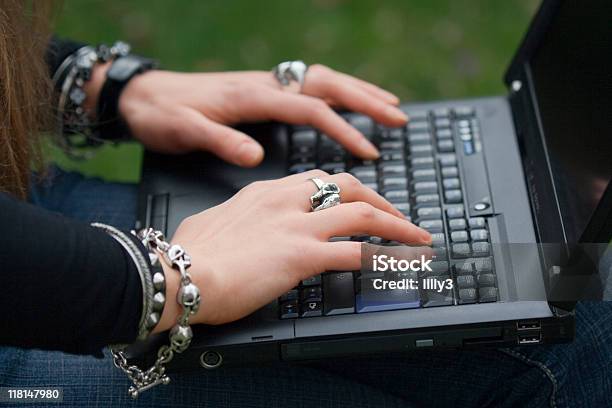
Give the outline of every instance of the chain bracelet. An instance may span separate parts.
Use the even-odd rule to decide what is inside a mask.
[[[149,368],[144,370],[134,365],[130,365],[122,349],[111,348],[114,365],[122,370],[134,384],[129,388],[128,393],[132,398],[136,399],[140,393],[160,384],[166,385],[171,381],[166,372],[165,365],[171,361],[176,353],[181,353],[189,347],[193,334],[188,322],[189,316],[197,313],[200,303],[200,292],[196,285],[191,282],[191,277],[187,270],[191,265],[190,257],[179,244],[171,245],[165,241],[163,232],[147,228],[136,233],[132,231],[143,243],[149,249],[153,252],[161,255],[167,263],[180,273],[181,277],[180,285],[176,300],[182,307],[182,312],[178,318],[177,323],[169,332],[169,344],[160,347],[154,364]]]

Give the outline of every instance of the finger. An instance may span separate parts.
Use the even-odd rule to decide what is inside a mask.
[[[190,142],[203,150],[210,151],[228,162],[245,167],[252,167],[260,163],[264,155],[264,151],[261,145],[249,136],[239,131],[212,121],[197,111],[190,109],[186,109],[182,115],[182,138],[191,138]]]
[[[312,84],[309,89],[317,96],[331,98],[335,103],[344,107],[350,110],[362,113],[371,117],[376,121],[385,125],[390,126],[397,127],[405,125],[408,118],[399,108],[371,95],[362,88],[347,80],[339,74],[330,70],[320,74],[313,78]]]
[[[363,235],[378,236],[390,240],[410,244],[427,245],[431,244],[431,235],[426,231],[416,226],[407,220],[398,218],[367,203],[361,202],[353,202],[335,206],[324,210],[306,214],[309,219],[308,225],[312,227],[320,237],[326,240],[335,236],[354,236]]]
[[[381,99],[385,102],[394,105],[399,105],[400,100],[397,96],[392,93],[373,84],[347,74],[335,71],[343,78],[349,82],[355,85],[360,87],[373,96]]]
[[[370,188],[365,186],[356,178],[347,172],[333,175],[320,177],[318,176],[305,177],[302,179],[297,178],[291,181],[295,181],[295,189],[301,191],[294,194],[297,196],[303,196],[308,197],[313,194],[318,190],[316,186],[313,182],[308,182],[309,179],[316,177],[327,183],[336,183],[340,189],[340,196],[343,203],[355,202],[359,201],[367,203],[381,210],[400,218],[405,219],[405,216],[383,197]],[[304,200],[302,206],[305,212],[310,211],[310,200]]]
[[[323,267],[327,270],[346,271],[361,270],[361,242],[353,241],[342,241],[340,242],[330,242],[322,243],[317,253],[321,257]]]
[[[293,124],[309,125],[317,128],[342,145],[355,155],[367,159],[376,159],[379,155],[377,149],[356,129],[349,124],[329,107],[325,102],[320,99],[305,95],[292,93],[265,87],[266,92],[253,92],[249,99],[250,113],[253,117],[265,118]]]

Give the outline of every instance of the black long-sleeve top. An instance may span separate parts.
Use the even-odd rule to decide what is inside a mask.
[[[101,349],[108,344],[130,343],[136,339],[142,306],[142,290],[139,274],[130,256],[117,241],[101,230],[15,199],[7,194],[0,193],[0,345],[4,345],[61,350],[74,353],[101,355]],[[66,57],[84,44],[60,40],[54,37],[48,50],[47,61],[52,74]],[[145,248],[135,239],[143,253]]]

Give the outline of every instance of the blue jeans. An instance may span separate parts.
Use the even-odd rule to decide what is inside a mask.
[[[171,383],[146,392],[135,402],[125,393],[130,384],[124,374],[114,367],[106,351],[104,359],[54,352],[13,348],[0,348],[0,386],[20,387],[35,386],[64,387],[64,406],[85,407],[120,407],[125,406],[154,407],[375,407],[448,406],[471,407],[493,406],[512,407],[612,407],[612,302],[579,303],[577,310],[577,338],[572,344],[478,351],[422,351],[404,355],[331,360],[301,365],[285,363],[277,363],[264,366],[188,372],[172,375]],[[107,183],[54,169],[50,180],[33,189],[31,201],[38,205],[86,221],[101,221],[122,228],[132,228],[135,218],[137,189],[135,185]]]

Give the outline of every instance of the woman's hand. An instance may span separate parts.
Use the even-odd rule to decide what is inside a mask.
[[[379,157],[376,148],[359,132],[333,111],[330,105],[344,108],[371,116],[376,121],[389,126],[403,126],[408,118],[397,106],[399,98],[371,84],[321,65],[311,65],[307,72],[301,95],[282,90],[271,72],[255,71],[216,73],[181,73],[165,71],[150,71],[132,79],[122,93],[119,103],[120,112],[128,124],[134,136],[150,149],[168,153],[179,153],[198,150],[209,151],[234,164],[250,167],[256,165],[262,160],[264,153],[262,147],[248,135],[229,127],[242,122],[277,121],[295,124],[310,125],[319,129],[346,147],[352,153],[367,160]]]
[[[353,241],[328,242],[330,237],[367,234],[407,243],[426,245],[431,242],[430,234],[411,223],[386,200],[347,173],[330,176],[318,169],[272,181],[256,182],[246,187],[225,203],[188,218],[182,222],[171,241],[184,247],[193,260],[189,271],[195,284],[201,289],[201,302],[199,311],[192,319],[193,323],[220,324],[233,321],[248,315],[297,285],[301,280],[328,270],[359,270],[361,263],[361,243]],[[334,182],[340,186],[342,205],[311,213],[309,197],[318,190],[309,178],[319,177],[325,182]],[[161,321],[155,331],[165,331],[174,324],[180,311],[172,295],[178,291],[178,273],[166,266],[168,300]]]

